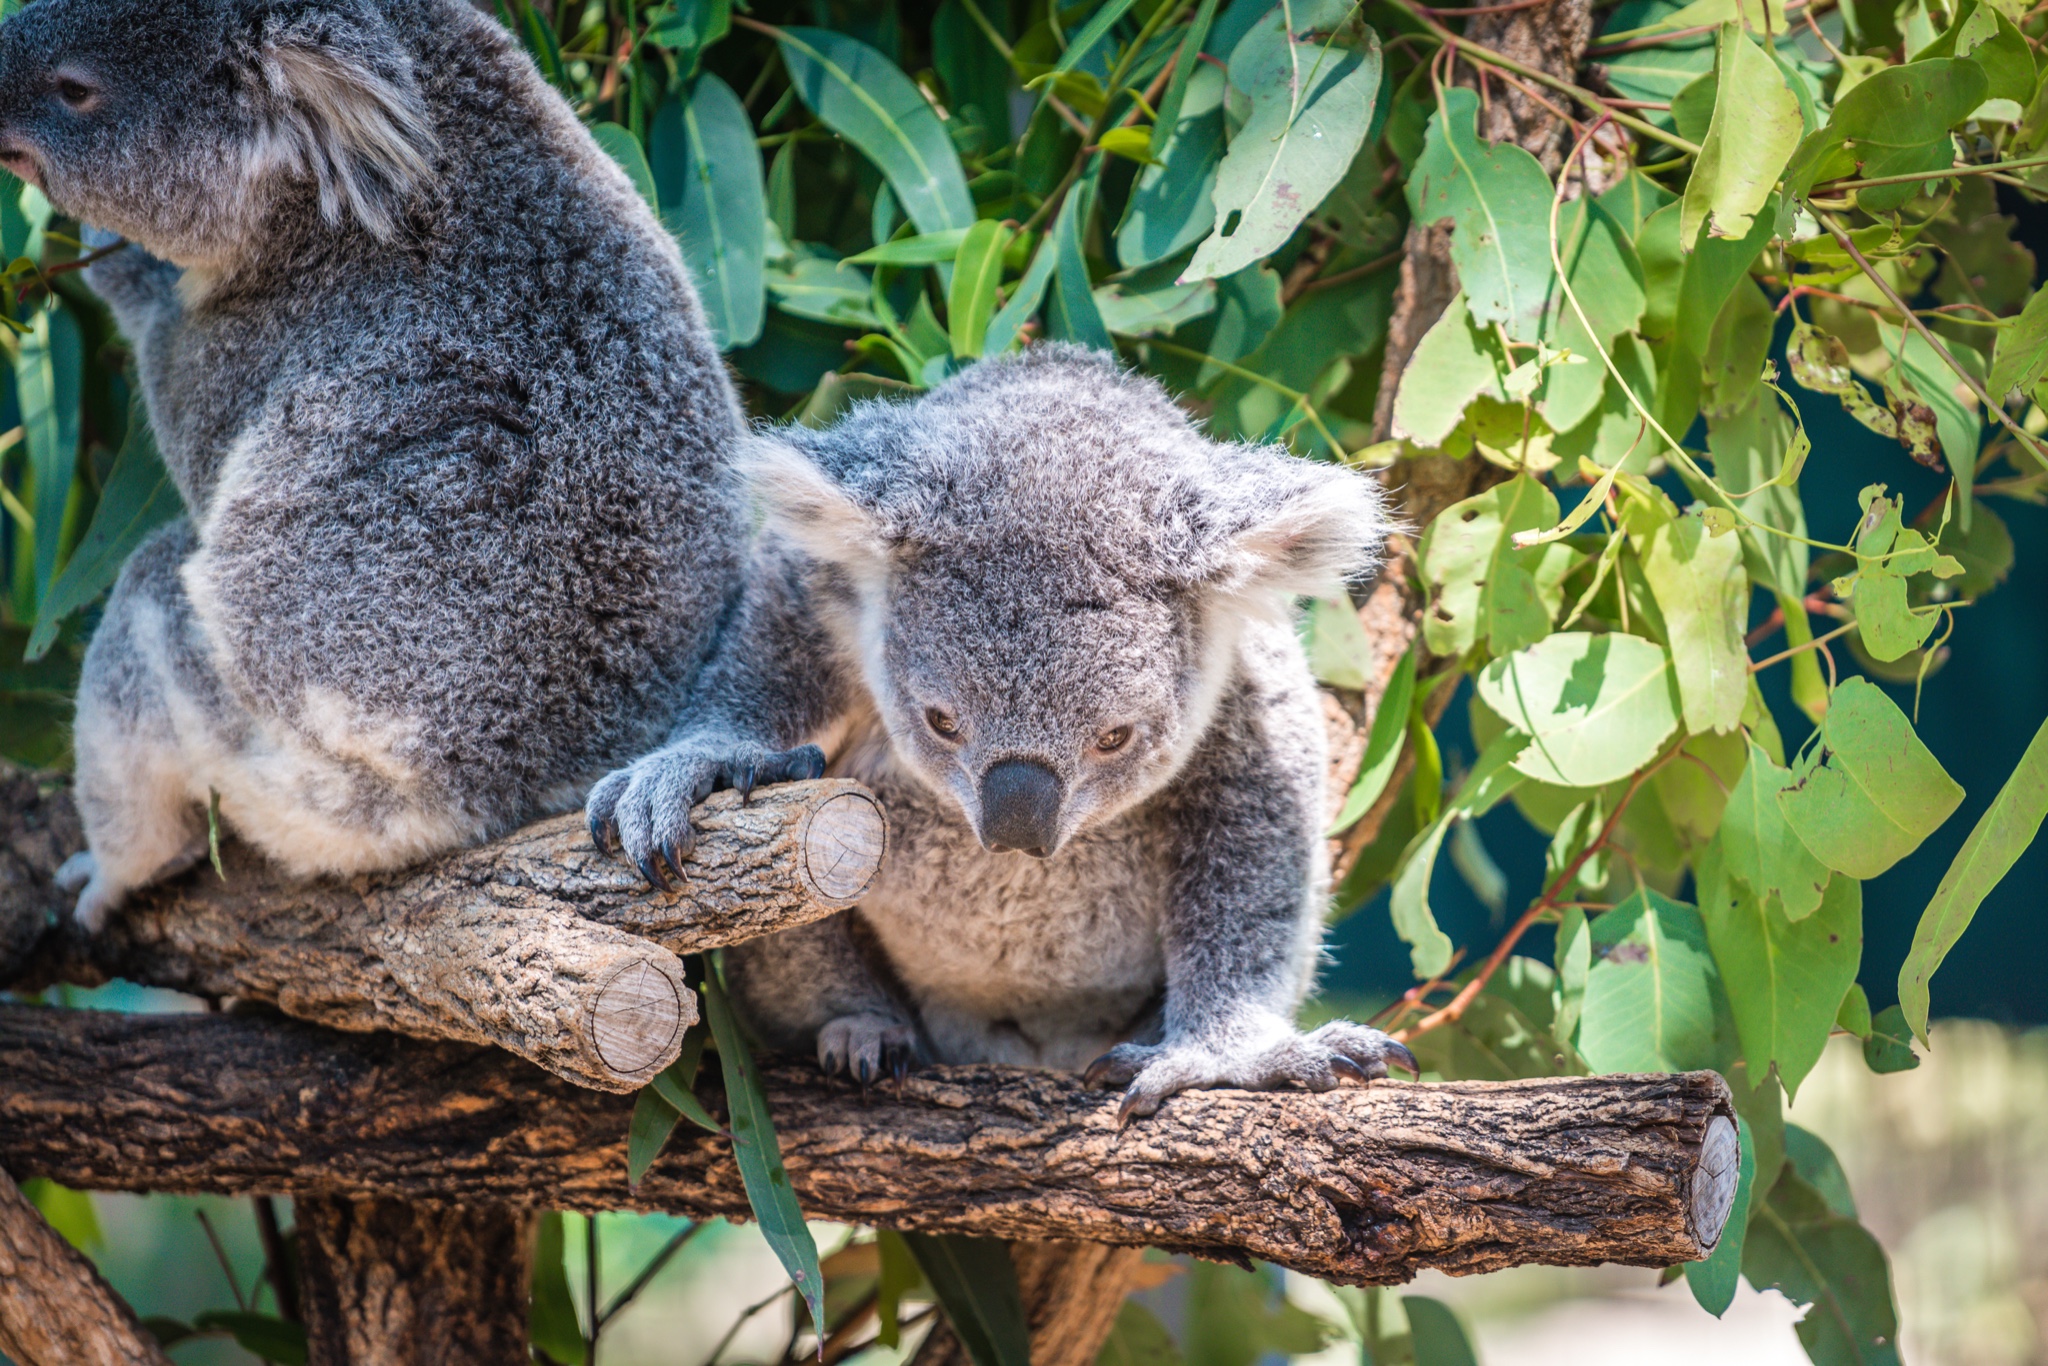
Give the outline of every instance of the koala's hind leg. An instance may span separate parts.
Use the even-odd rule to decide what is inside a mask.
[[[66,889],[78,891],[75,915],[87,929],[96,929],[130,891],[188,867],[206,852],[205,790],[197,784],[191,752],[192,730],[218,735],[227,705],[178,579],[178,567],[192,546],[191,530],[182,521],[159,533],[135,552],[119,579],[84,660],[74,734],[77,800],[90,850],[67,863],[59,876]]]
[[[768,1046],[784,1052],[814,1051],[826,1075],[842,1074],[865,1085],[891,1074],[901,1078],[925,1053],[909,1012],[875,979],[852,936],[854,911],[726,949],[726,964],[736,1004]]]

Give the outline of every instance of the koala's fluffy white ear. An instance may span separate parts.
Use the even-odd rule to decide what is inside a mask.
[[[408,70],[385,71],[365,50],[323,34],[310,35],[287,30],[266,35],[259,47],[258,68],[274,108],[255,160],[311,177],[317,185],[323,218],[336,226],[349,216],[382,240],[394,236],[406,202],[430,180],[437,143],[423,100]]]
[[[1238,468],[1230,480],[1234,515],[1227,515],[1221,527],[1223,543],[1212,550],[1207,578],[1225,592],[1271,592],[1289,596],[1321,594],[1371,573],[1376,567],[1390,526],[1378,481],[1363,473],[1282,454],[1262,454],[1254,469]]]
[[[856,569],[878,565],[886,558],[888,543],[878,516],[849,489],[798,448],[773,435],[758,432],[747,441],[739,459],[740,470],[772,523],[791,536],[815,559]]]

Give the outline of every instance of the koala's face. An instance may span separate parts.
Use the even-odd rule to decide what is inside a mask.
[[[230,209],[219,197],[236,189],[249,135],[245,110],[224,77],[230,14],[220,0],[36,0],[0,27],[0,165],[41,189],[63,210],[152,246],[177,243],[191,257],[210,220]]]
[[[1086,562],[1063,558],[1059,544],[999,538],[905,553],[868,609],[870,685],[899,755],[933,788],[953,797],[985,846],[1043,857],[1053,854],[1077,832],[1116,816],[1161,787],[1181,765],[1206,716],[1198,600],[1162,584],[1136,588]]]
[[[180,265],[222,265],[245,246],[280,188],[296,183],[315,190],[320,212],[331,225],[352,216],[378,235],[389,235],[396,209],[426,175],[434,140],[401,43],[372,0],[35,0],[0,27],[0,165],[39,187],[62,210]]]

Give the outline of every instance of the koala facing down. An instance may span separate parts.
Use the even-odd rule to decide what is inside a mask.
[[[41,187],[58,207],[131,242],[88,272],[133,345],[153,428],[190,515],[141,546],[120,577],[86,658],[76,724],[77,792],[91,848],[66,870],[90,926],[130,890],[183,866],[204,850],[209,792],[234,831],[303,875],[396,866],[576,804],[590,780],[660,740],[734,595],[746,531],[729,465],[743,421],[673,240],[505,32],[465,0],[36,0],[0,27],[0,162]]]
[[[818,775],[827,765],[876,789],[891,816],[892,846],[876,886],[855,911],[728,951],[736,999],[770,1045],[815,1049],[824,1068],[866,1081],[921,1059],[1073,1068],[1127,1089],[1122,1114],[1147,1114],[1178,1090],[1209,1086],[1326,1088],[1413,1061],[1382,1032],[1341,1021],[1303,1035],[1293,1022],[1317,958],[1327,867],[1322,837],[1325,738],[1317,691],[1289,620],[1292,598],[1372,568],[1387,524],[1371,480],[1271,448],[1206,440],[1157,386],[1082,348],[1043,344],[1018,357],[983,362],[910,404],[865,404],[829,431],[777,433],[746,458],[769,515],[739,608],[667,747],[599,783],[587,808],[599,844],[617,843],[658,884],[690,856],[689,807],[716,788]]]

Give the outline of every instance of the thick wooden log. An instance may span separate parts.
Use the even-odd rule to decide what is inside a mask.
[[[20,1366],[172,1366],[168,1356],[91,1264],[48,1224],[4,1170],[0,1170],[0,1352]]]
[[[388,1197],[311,1196],[295,1204],[310,1366],[476,1366],[527,1361],[527,1319],[534,1212],[499,1203],[477,1207]]]
[[[1255,1257],[1343,1283],[1400,1283],[1427,1266],[1462,1274],[1524,1263],[1669,1265],[1703,1256],[1717,1241],[1733,1188],[1732,1111],[1726,1086],[1714,1073],[1427,1085],[1385,1082],[1318,1095],[1204,1091],[1173,1098],[1158,1115],[1117,1130],[1114,1095],[1085,1090],[1071,1077],[988,1067],[937,1069],[865,1098],[801,1066],[768,1070],[769,1095],[792,1182],[813,1218],[1015,1239],[1151,1245],[1234,1261]],[[281,1019],[226,1016],[139,1017],[0,1006],[0,1164],[88,1189],[378,1196],[577,1209],[648,1208],[700,1216],[745,1215],[747,1203],[726,1139],[684,1130],[636,1192],[626,1188],[625,1147],[631,1103],[539,1076],[495,1051],[376,1035],[339,1035]],[[723,1105],[708,1074],[706,1104]]]
[[[408,871],[339,881],[294,883],[246,848],[224,848],[225,879],[205,866],[139,896],[90,940],[77,932],[50,877],[79,841],[76,818],[62,786],[18,772],[0,790],[0,956],[0,986],[36,987],[56,980],[92,985],[116,976],[205,996],[265,1001],[296,1017],[351,1031],[379,1029],[500,1046],[582,1086],[618,1091],[637,1089],[673,1060],[696,1011],[677,956],[816,920],[852,903],[875,876],[887,838],[879,806],[859,785],[834,779],[762,789],[744,804],[736,793],[717,794],[701,809],[697,854],[676,892],[656,894],[625,864],[594,849],[580,818],[566,815]]]

